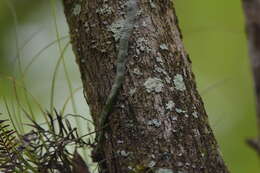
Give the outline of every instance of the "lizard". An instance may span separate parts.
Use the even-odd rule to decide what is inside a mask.
[[[103,109],[99,117],[99,123],[100,131],[97,132],[95,140],[97,144],[92,152],[92,156],[94,160],[95,161],[99,161],[101,160],[100,156],[102,153],[102,144],[104,140],[104,127],[105,127],[108,120],[109,115],[112,111],[113,105],[116,100],[117,95],[121,87],[122,87],[125,76],[125,68],[127,60],[129,45],[129,40],[134,28],[136,18],[138,9],[136,0],[128,0],[126,3],[126,16],[125,18],[123,27],[121,29],[119,42],[117,58],[116,67],[116,75],[110,92],[107,98]]]

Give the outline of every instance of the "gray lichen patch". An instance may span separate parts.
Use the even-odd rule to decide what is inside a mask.
[[[161,121],[156,119],[152,119],[154,120],[150,120],[146,123],[151,126],[160,127],[161,125]]]
[[[121,151],[117,151],[117,155],[118,154],[122,156],[125,157],[129,156],[130,152],[126,152],[125,150],[119,150]]]
[[[177,108],[174,110],[178,113],[184,113],[187,112],[181,109]]]
[[[156,6],[154,2],[152,1],[154,0],[149,0],[150,7],[153,9],[156,9]]]
[[[155,66],[155,71],[159,73],[163,73],[161,74],[165,75],[165,79],[167,83],[171,83],[171,78],[166,71],[166,70],[163,69],[157,66]]]
[[[113,34],[113,38],[114,36],[115,41],[118,41],[121,36],[121,31],[123,27],[125,22],[124,20],[120,19],[121,20],[117,20],[108,27],[108,30],[112,32]]]
[[[81,10],[81,5],[80,4],[76,4],[73,9],[73,13],[72,11],[73,15],[75,15],[76,16],[80,14]]]
[[[157,93],[162,92],[164,85],[161,79],[155,77],[153,78],[149,78],[145,81],[144,85],[146,89],[146,90],[148,93],[155,92]]]
[[[171,82],[171,79],[169,75],[167,75],[165,79],[168,84],[172,83]]]
[[[137,75],[142,75],[142,72],[140,72],[139,68],[134,68],[133,71],[134,74]]]
[[[174,82],[175,88],[178,90],[182,91],[186,90],[186,88],[183,78],[184,77],[180,74],[176,74],[178,75],[175,75],[173,80]]]
[[[130,88],[129,95],[132,96],[136,93],[137,88],[136,90],[136,88],[132,88],[131,90]]]
[[[192,130],[195,135],[196,136],[200,136],[200,133],[198,129],[192,129]]]
[[[118,140],[117,143],[119,144],[123,144],[125,142],[121,140]]]
[[[138,55],[142,52],[149,53],[153,50],[147,45],[149,44],[148,40],[147,40],[143,37],[141,37],[137,39],[136,44],[136,52]]]
[[[156,71],[165,75],[168,76],[168,73],[163,69],[157,66],[155,66],[155,71]]]
[[[147,27],[147,25],[146,21],[143,21],[142,24],[143,27]]]
[[[174,173],[171,169],[165,168],[159,168],[155,170],[155,173]]]
[[[150,168],[153,168],[156,164],[157,163],[153,160],[151,160],[148,164],[147,166]]]
[[[163,63],[163,60],[161,56],[157,56],[156,59],[157,62],[162,63]]]
[[[196,111],[192,113],[192,116],[196,118],[198,118],[198,113]]]
[[[103,7],[97,9],[96,12],[97,14],[104,15],[108,15],[112,14],[113,10],[110,6],[107,5],[109,4],[104,4]]]
[[[167,45],[163,43],[163,44],[160,45],[160,49],[163,50],[168,50],[168,46]]]
[[[183,115],[187,118],[190,116],[187,114]]]
[[[171,100],[167,102],[169,103],[166,104],[166,109],[172,111],[172,110],[175,106],[175,103]]]
[[[174,115],[175,116],[173,116],[170,118],[174,121],[177,121],[178,119],[178,117]]]

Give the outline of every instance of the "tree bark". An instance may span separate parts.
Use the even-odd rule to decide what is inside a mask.
[[[220,153],[219,148],[209,125],[208,118],[201,98],[197,91],[194,76],[191,70],[191,61],[183,46],[174,7],[170,0],[130,0],[137,5],[137,13],[133,31],[128,39],[129,47],[127,53],[126,71],[124,80],[108,118],[109,127],[105,129],[105,139],[102,143],[102,154],[98,161],[100,165],[100,172],[114,173],[137,172],[177,173],[227,173],[228,171]],[[126,24],[128,13],[125,0],[63,0],[65,14],[69,25],[72,45],[81,74],[86,99],[91,111],[92,117],[97,130],[100,129],[100,116],[116,76],[117,54],[122,48],[119,43],[125,34],[122,30]]]

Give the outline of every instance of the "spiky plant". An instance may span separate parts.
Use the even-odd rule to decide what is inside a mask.
[[[24,171],[25,169],[24,165],[22,161],[22,155],[20,154],[19,141],[18,143],[17,138],[15,135],[16,133],[17,132],[11,129],[9,124],[7,124],[7,121],[9,120],[0,120],[0,171],[7,172],[5,173],[13,172]]]
[[[16,132],[8,129],[9,125],[7,124],[6,126],[5,122],[8,120],[0,120],[0,169],[10,170],[15,167],[17,163],[15,161],[13,158],[15,158],[16,152],[15,150],[14,152],[15,145],[17,144],[15,141],[15,137],[12,135]]]
[[[64,118],[55,111],[55,116],[54,116],[47,112],[50,126],[47,128],[43,128],[43,126],[31,119],[31,124],[32,130],[24,135],[17,136],[17,133],[7,124],[7,120],[0,120],[0,171],[7,173],[16,172],[49,173],[55,172],[66,173],[89,173],[88,167],[77,151],[78,149],[89,145],[88,143],[84,142],[83,137],[79,136],[76,128],[72,128],[71,124],[68,119]]]

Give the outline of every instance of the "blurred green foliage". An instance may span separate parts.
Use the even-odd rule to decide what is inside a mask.
[[[9,29],[14,27],[14,20],[7,2],[9,1],[14,5],[16,13],[20,15],[18,15],[18,19],[21,23],[22,22],[29,16],[39,8],[45,3],[44,0],[36,0],[38,1],[32,0],[1,0],[0,3],[0,38],[3,38],[6,33],[7,33]],[[5,41],[4,39],[0,39],[0,72],[5,72],[9,70],[10,66],[11,65],[5,61],[7,61],[5,57],[6,55],[4,51]]]
[[[198,87],[202,96],[213,128],[225,160],[231,171],[236,173],[255,172],[259,172],[260,168],[256,153],[245,144],[245,139],[256,135],[256,126],[254,100],[250,68],[247,51],[247,44],[244,29],[244,22],[241,2],[236,0],[210,0],[212,1],[202,0],[191,1],[185,0],[175,0],[175,3],[184,39],[184,43],[193,63],[193,70],[196,76]],[[38,13],[38,10],[43,8],[49,1],[39,0],[12,0],[17,13],[19,23],[30,26],[28,19]],[[2,38],[14,28],[12,16],[4,1],[0,1],[0,37]],[[12,71],[13,66],[6,63],[10,57],[9,51],[14,53],[15,46],[7,46],[6,39],[0,39],[0,72]],[[32,77],[29,81],[31,90],[37,90],[37,86],[35,80],[39,77]],[[53,71],[53,67],[49,64],[41,64],[41,66],[49,71]],[[5,91],[2,86],[4,80],[0,80],[0,96]],[[49,89],[47,86],[42,94],[44,101],[49,96],[44,93]],[[75,71],[76,65],[70,66],[70,72]],[[33,68],[32,73],[37,76],[37,72],[38,68]],[[62,35],[67,35],[67,30],[60,31]],[[64,16],[57,19],[65,23]],[[62,8],[59,7],[58,13],[62,16]],[[51,28],[53,23],[52,19],[48,18]],[[75,74],[77,81],[80,82],[79,75]],[[50,12],[47,6],[46,15]],[[52,35],[56,35],[54,29]],[[40,50],[30,50],[36,52]],[[6,48],[10,48],[5,52]],[[49,81],[49,78],[44,79]],[[44,44],[49,43],[45,41]],[[69,55],[72,55],[70,51]]]

